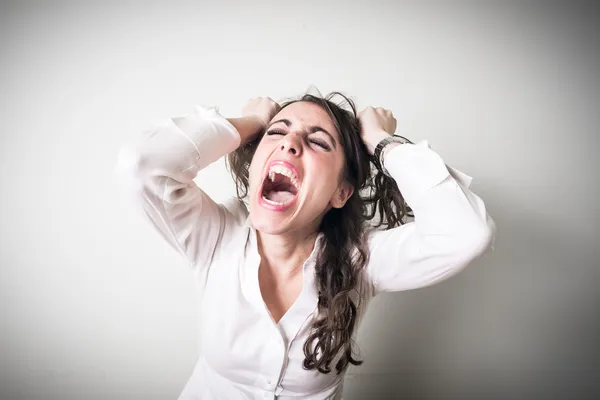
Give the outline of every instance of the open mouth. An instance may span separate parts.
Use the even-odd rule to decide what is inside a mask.
[[[292,203],[295,199],[298,193],[299,187],[298,179],[293,170],[282,163],[274,163],[269,169],[269,171],[263,183],[261,198],[268,205],[278,208],[282,208]]]

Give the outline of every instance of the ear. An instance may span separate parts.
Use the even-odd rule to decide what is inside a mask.
[[[338,187],[332,198],[331,203],[332,207],[337,208],[342,208],[353,193],[354,189],[353,185],[343,181]]]

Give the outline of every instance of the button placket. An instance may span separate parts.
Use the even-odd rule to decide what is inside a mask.
[[[264,351],[261,357],[261,375],[257,383],[273,398],[274,396],[274,392],[279,382],[287,360],[286,350],[283,344],[284,340],[281,332],[278,327],[274,325],[271,333],[266,341]]]
[[[276,380],[273,379],[269,377],[266,380],[267,385],[267,389],[271,391],[275,389],[276,385]]]

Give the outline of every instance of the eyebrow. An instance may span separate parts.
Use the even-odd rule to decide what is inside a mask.
[[[323,128],[322,127],[313,125],[308,127],[308,132],[310,133],[314,133],[320,131],[328,135],[332,142],[334,149],[337,148],[337,144],[335,138],[328,131]],[[292,124],[290,120],[286,119],[280,119],[275,121],[274,121],[268,125],[267,130],[273,125],[279,123],[283,123],[289,128]]]

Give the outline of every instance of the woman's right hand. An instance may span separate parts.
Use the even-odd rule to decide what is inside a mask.
[[[242,111],[242,117],[238,118],[228,118],[228,120],[238,131],[241,139],[241,143],[244,144],[256,139],[257,135],[261,134],[265,129],[272,118],[276,115],[280,108],[278,103],[268,97],[257,97],[248,100]]]
[[[280,109],[280,105],[269,97],[254,97],[256,98],[249,99],[242,110],[242,117],[251,117],[256,118],[264,130],[270,121],[277,113]]]

